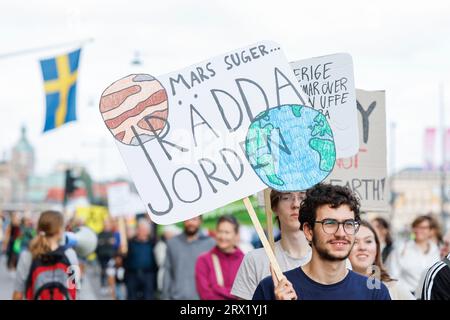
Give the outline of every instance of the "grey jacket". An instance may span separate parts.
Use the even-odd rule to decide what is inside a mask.
[[[167,249],[164,267],[164,274],[162,296],[163,299],[178,300],[198,300],[199,298],[196,288],[195,279],[195,267],[196,261],[199,255],[212,249],[215,245],[215,240],[210,237],[201,234],[198,239],[191,242],[187,241],[186,235],[183,233],[167,241]]]

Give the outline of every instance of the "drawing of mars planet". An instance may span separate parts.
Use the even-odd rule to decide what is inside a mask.
[[[113,83],[102,94],[99,108],[106,126],[117,140],[128,145],[139,145],[139,142],[134,133],[132,128],[133,126],[138,136],[143,143],[150,141],[164,129],[168,115],[168,100],[166,90],[156,78],[150,75],[144,74],[132,74]]]

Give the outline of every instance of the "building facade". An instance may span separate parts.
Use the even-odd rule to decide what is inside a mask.
[[[446,213],[450,213],[450,205],[449,201],[450,195],[449,191],[450,181],[450,172],[445,172],[444,176],[439,170],[427,170],[420,168],[408,168],[400,171],[391,177],[391,192],[393,193],[392,210],[390,217],[392,225],[395,231],[399,232],[408,229],[415,218],[420,215],[430,214],[436,217],[443,224],[442,205]],[[442,203],[441,188],[444,184],[444,200]]]

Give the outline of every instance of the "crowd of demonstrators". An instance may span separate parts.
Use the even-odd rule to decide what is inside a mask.
[[[96,262],[100,270],[98,274],[101,296],[119,300],[152,299],[220,300],[225,299],[285,300],[298,299],[366,299],[373,300],[450,299],[450,232],[443,237],[439,224],[430,216],[419,216],[412,224],[413,238],[404,242],[394,241],[388,221],[379,217],[369,222],[360,219],[360,201],[349,188],[325,184],[319,184],[304,192],[280,192],[272,190],[270,195],[271,207],[278,223],[280,232],[274,246],[274,253],[284,275],[283,279],[278,279],[272,274],[269,260],[264,248],[250,250],[251,245],[244,245],[241,227],[232,215],[219,216],[215,230],[203,230],[201,216],[184,221],[182,229],[175,226],[164,226],[161,235],[157,234],[156,226],[146,215],[136,216],[136,223],[119,233],[117,220],[109,217],[105,220],[103,229],[97,236]],[[7,256],[7,266],[15,276],[13,299],[79,299],[78,285],[84,276],[93,275],[82,272],[86,257],[77,256],[65,231],[77,232],[84,223],[79,217],[72,217],[65,226],[62,214],[54,210],[41,213],[35,227],[30,215],[14,213],[0,216],[0,243]],[[45,272],[52,275],[50,282],[35,281],[46,278]],[[247,233],[247,243],[251,239]]]
[[[435,242],[431,239],[432,234],[431,227],[434,220],[429,216],[424,215],[416,218],[412,224],[412,228],[414,235],[414,239],[408,240],[394,248],[386,263],[387,269],[392,277],[403,282],[410,292],[414,295],[423,272],[439,260],[439,249]]]
[[[311,250],[303,232],[300,228],[299,213],[300,204],[306,194],[302,192],[283,193],[273,190],[270,192],[271,207],[278,220],[281,232],[281,239],[275,242],[274,253],[282,271],[287,271],[298,267],[307,263],[311,257]],[[242,299],[251,300],[255,290],[261,280],[270,275],[270,262],[263,248],[258,248],[246,254],[241,264],[239,269],[231,291],[233,295]]]
[[[355,242],[349,257],[352,265],[352,270],[360,274],[368,276],[371,280],[368,284],[374,287],[379,286],[381,280],[387,287],[392,300],[414,300],[415,298],[402,282],[390,277],[383,264],[382,259],[382,247],[381,242],[375,229],[369,222],[362,220],[360,223],[360,227],[355,236]],[[378,219],[374,221],[379,221]]]
[[[346,265],[346,261],[351,252],[360,224],[359,201],[348,188],[326,184],[318,184],[307,191],[306,197],[302,202],[300,208],[300,222],[306,238],[311,245],[312,251],[311,260],[305,265],[286,272],[282,279],[276,279],[273,275],[265,278],[258,285],[253,296],[253,300],[292,300],[297,299],[306,300],[310,299],[319,300],[339,300],[343,299],[358,300],[390,300],[389,291],[383,283],[375,287],[368,287],[368,277],[359,274],[348,269]]]
[[[216,240],[216,246],[209,251],[199,256],[196,262],[195,271],[196,289],[201,300],[232,300],[237,299],[231,293],[231,288],[244,255],[237,245],[239,244],[239,224],[234,216],[229,215],[225,215],[218,218],[215,236]]]
[[[195,264],[198,257],[203,253],[214,247],[215,241],[210,237],[202,233],[200,228],[203,218],[199,216],[194,218],[184,221],[184,228],[183,233],[167,241],[167,247],[166,256],[164,264],[164,272],[162,296],[163,299],[178,300],[178,299],[189,300],[198,300],[199,296],[196,289],[195,280]]]

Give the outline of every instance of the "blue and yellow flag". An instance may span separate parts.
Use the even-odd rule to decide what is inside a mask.
[[[46,98],[46,116],[44,132],[54,129],[68,122],[76,120],[76,87],[79,58],[81,49],[62,55],[40,61],[43,75]]]

